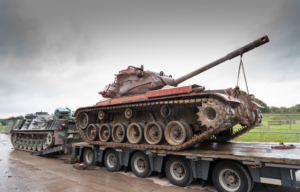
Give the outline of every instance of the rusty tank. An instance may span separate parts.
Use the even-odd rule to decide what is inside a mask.
[[[211,140],[221,142],[225,142],[233,139],[249,131],[260,124],[262,117],[261,113],[258,108],[262,106],[252,101],[254,99],[254,95],[241,90],[237,87],[218,90],[205,90],[205,87],[196,84],[188,86],[179,87],[178,85],[188,79],[193,77],[222,63],[233,58],[240,56],[251,50],[269,42],[268,36],[264,36],[238,49],[215,61],[187,74],[175,79],[161,72],[158,73],[149,71],[145,71],[143,66],[139,67],[131,66],[115,75],[115,81],[111,84],[107,85],[103,91],[99,92],[106,99],[99,102],[92,106],[78,108],[75,112],[76,122],[76,126],[84,141],[92,145],[97,145],[111,147],[126,147],[148,149],[180,150],[188,148],[200,142]],[[233,132],[233,126],[240,124],[243,127]]]

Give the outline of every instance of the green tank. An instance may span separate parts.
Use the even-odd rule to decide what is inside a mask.
[[[67,107],[65,108],[58,108],[55,110],[53,115],[51,115],[46,112],[38,112],[30,114],[25,114],[25,119],[21,119],[17,120],[11,132],[11,141],[15,149],[32,152],[39,151],[44,151],[56,146],[69,144],[82,141],[82,140],[75,125],[75,118],[73,117],[74,111],[73,111]]]

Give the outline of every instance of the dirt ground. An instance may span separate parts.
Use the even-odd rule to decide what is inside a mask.
[[[86,170],[82,171],[74,168],[69,164],[65,164],[64,160],[71,156],[65,155],[58,155],[51,157],[42,157],[30,155],[30,153],[17,150],[14,150],[10,142],[10,136],[5,134],[0,134],[0,191],[3,192],[19,191],[68,192],[84,191],[85,192],[95,191],[112,192],[122,191],[139,192],[165,192],[169,191],[176,192],[204,192],[217,191],[213,186],[208,186],[205,188],[201,188],[201,180],[197,180],[187,187],[183,188],[172,185],[166,178],[158,179],[158,175],[153,175],[145,179],[135,177],[132,172],[124,173],[124,171],[113,173],[109,172],[103,167],[96,170]],[[253,190],[255,192],[270,191],[274,192],[278,191],[295,192],[300,190],[298,189],[279,187],[268,189],[260,184],[256,184]]]

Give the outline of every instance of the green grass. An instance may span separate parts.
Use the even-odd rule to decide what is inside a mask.
[[[270,121],[275,120],[288,120],[289,118],[287,113],[287,116],[272,116],[272,114],[270,114]],[[291,120],[292,119],[300,120],[300,114],[295,116],[290,116]],[[267,115],[266,117],[263,113],[263,116],[262,121],[267,121]]]
[[[234,141],[243,142],[261,142],[261,137],[260,133],[250,133],[253,132],[259,132],[264,133],[265,142],[280,142],[293,143],[297,143],[297,134],[273,133],[267,133],[270,132],[298,132],[300,133],[300,122],[296,122],[296,124],[292,124],[291,126],[291,130],[290,131],[289,124],[277,125],[270,125],[270,131],[269,131],[267,126],[267,122],[261,122],[265,125],[262,127],[258,127],[243,135],[235,139]],[[236,130],[242,126],[238,125],[234,127],[234,130]],[[300,134],[299,133],[299,136],[300,138]]]
[[[2,126],[2,130],[5,130],[6,126]]]

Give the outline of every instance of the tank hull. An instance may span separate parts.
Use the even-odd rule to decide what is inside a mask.
[[[204,91],[198,92],[195,88],[201,87],[194,85],[190,86],[164,89],[148,92],[144,94],[134,96],[111,99],[99,102],[94,106],[84,107],[80,108],[75,111],[76,121],[76,126],[84,141],[90,144],[103,145],[117,147],[126,147],[152,149],[179,150],[188,148],[200,142],[208,140],[213,140],[223,142],[237,137],[244,132],[246,132],[258,125],[261,120],[260,112],[255,107],[256,105],[251,102],[249,96],[244,91],[239,91],[238,96],[234,95],[235,91],[231,89],[211,91]],[[157,143],[151,141],[151,132],[147,129],[156,123],[156,128],[161,128],[163,131],[158,131],[164,138]],[[243,124],[245,127],[237,132],[232,132],[232,127],[239,123]],[[118,137],[118,129],[120,129],[121,135],[124,139],[116,139],[112,136]],[[166,105],[169,112],[166,115],[162,112]],[[129,118],[125,114],[129,108],[132,114]],[[217,134],[227,132],[231,133],[221,137]],[[82,123],[86,118],[86,128]],[[153,138],[160,137],[154,134]],[[90,136],[96,134],[96,138]],[[99,116],[100,112],[105,115]],[[141,138],[135,140],[134,137]],[[105,140],[103,137],[110,138]]]
[[[81,142],[82,140],[75,126],[74,119],[51,119],[44,122],[42,121],[38,122],[36,121],[33,126],[30,124],[25,126],[30,129],[16,129],[12,130],[11,139],[11,143],[13,144],[14,148],[20,150],[24,151],[33,152],[39,151],[39,152],[47,150],[60,145],[70,144],[76,142]],[[34,121],[29,121],[32,122]]]

